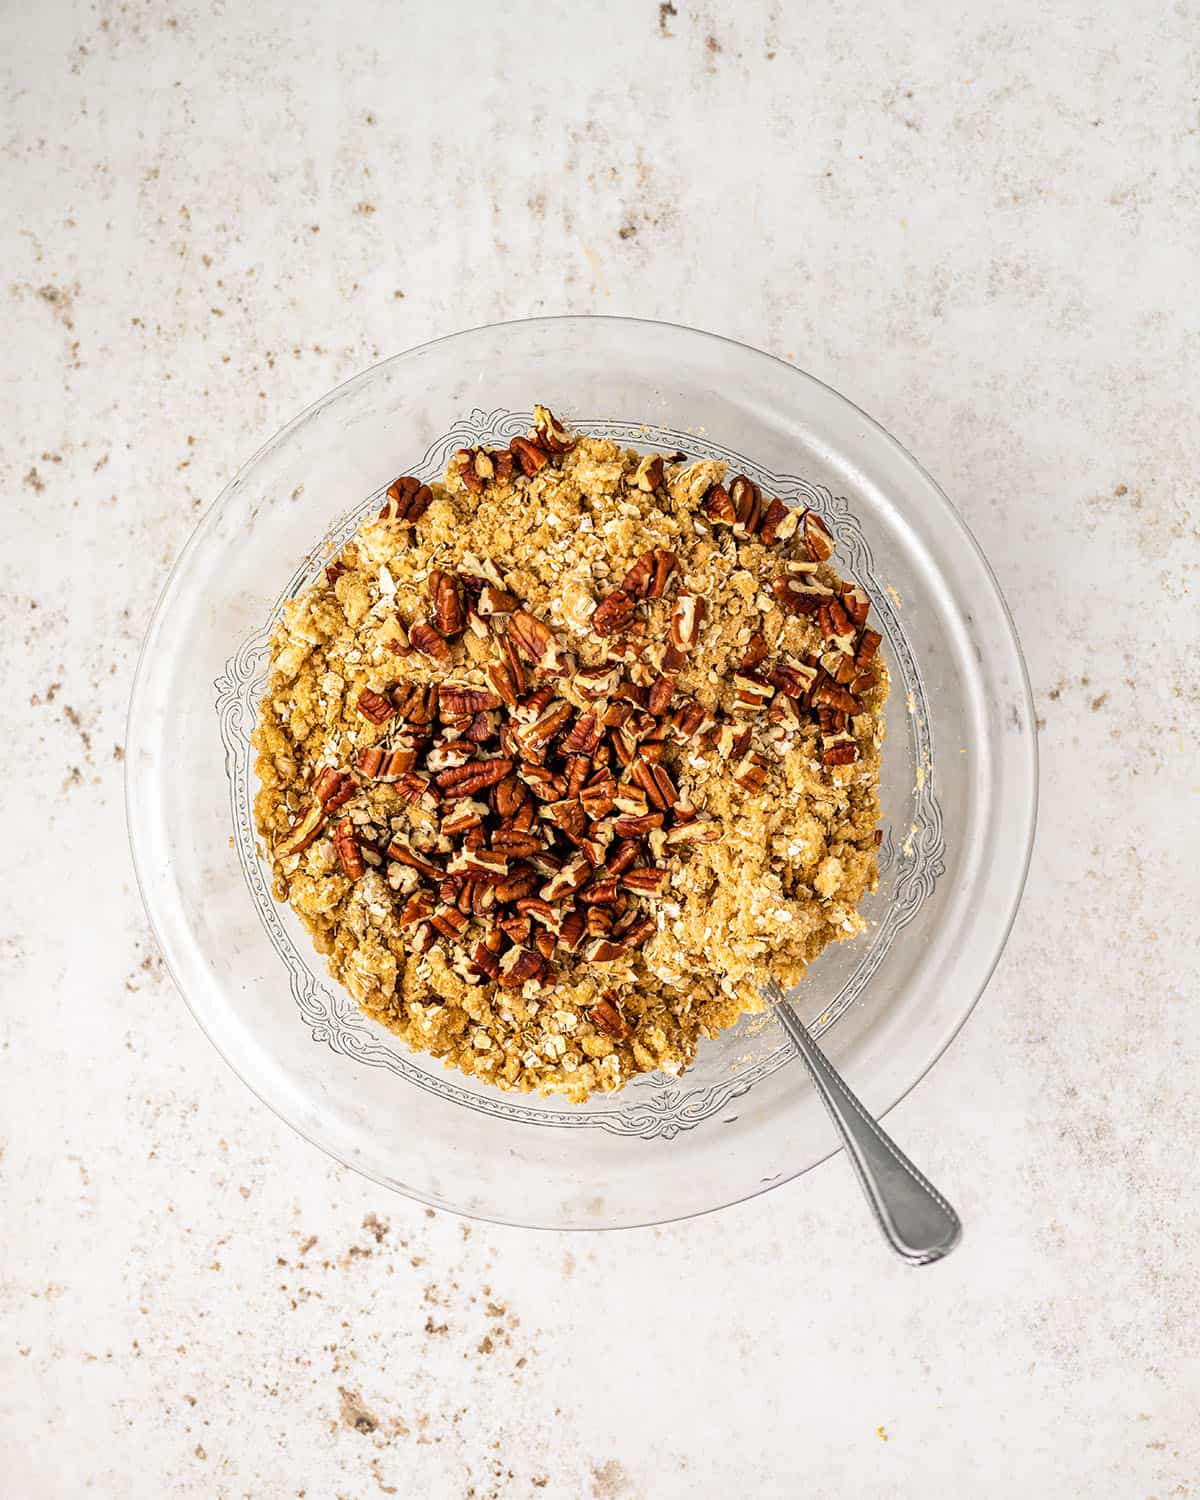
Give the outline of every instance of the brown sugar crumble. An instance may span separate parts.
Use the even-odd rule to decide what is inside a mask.
[[[257,826],[270,852],[276,897],[296,910],[333,973],[369,1016],[417,1048],[498,1087],[561,1094],[578,1101],[648,1070],[683,1071],[700,1041],[762,1006],[759,989],[769,975],[790,986],[827,945],[862,930],[861,899],[877,882],[879,759],[888,682],[865,593],[832,570],[833,537],[817,512],[788,507],[718,461],[627,451],[611,440],[576,436],[540,406],[533,426],[504,449],[460,450],[439,485],[403,476],[312,587],[288,603],[272,639],[270,670],[257,724]]]

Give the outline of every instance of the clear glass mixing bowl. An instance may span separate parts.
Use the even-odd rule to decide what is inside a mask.
[[[577,1106],[495,1091],[407,1049],[367,1019],[328,976],[291,911],[273,904],[252,831],[250,733],[265,671],[267,634],[284,600],[306,585],[397,473],[438,476],[453,449],[522,432],[537,399],[586,432],[611,435],[630,445],[728,458],[772,495],[817,506],[835,531],[840,569],[869,590],[894,680],[882,785],[886,825],[879,890],[868,904],[869,932],[824,954],[792,997],[864,1103],[881,1115],[920,1080],[968,1016],[999,957],[1017,906],[1031,849],[1036,801],[1035,735],[1029,689],[1012,621],[974,540],[929,475],[869,417],[817,380],[762,353],[696,330],[629,319],[562,317],[491,326],[457,334],[389,359],[327,395],[258,451],[205,515],[168,579],[145,642],[130,709],[126,790],[132,845],[143,897],[169,969],[203,1029],[247,1085],[308,1140],[381,1183],[442,1208],[535,1227],[611,1227],[663,1221],[715,1209],[796,1177],[830,1153],[833,1135],[803,1070],[773,1019],[754,1018],[706,1045],[684,1077],[643,1076],[620,1093]]]

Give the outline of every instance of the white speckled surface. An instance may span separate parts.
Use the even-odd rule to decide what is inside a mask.
[[[1196,596],[1200,337],[1195,296],[1200,74],[1195,4],[740,5],[544,5],[98,3],[0,9],[0,239],[4,262],[0,458],[6,541],[0,610],[9,709],[2,875],[0,1458],[13,1497],[519,1497],[679,1500],[696,1495],[1159,1499],[1200,1494],[1197,1153],[1200,1149]],[[165,978],[134,891],[122,824],[122,721],[138,643],[163,577],[203,506],[262,439],[333,384],[384,354],[478,321],[559,310],[628,312],[711,327],[794,360],[856,399],[917,453],[961,508],[995,566],[1021,627],[1037,695],[1044,783],[1039,845],[1023,912],[985,1001],[946,1058],[890,1119],[897,1135],[962,1208],[968,1239],[945,1266],[913,1274],[887,1260],[841,1161],[741,1209],[665,1230],[578,1239],[472,1226],[389,1197],[339,1169],[284,1130],[225,1069]]]

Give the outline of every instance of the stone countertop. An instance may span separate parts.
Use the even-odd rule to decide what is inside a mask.
[[[10,705],[3,845],[0,1328],[0,1449],[12,1496],[415,1497],[677,1500],[692,1496],[1177,1498],[1200,1492],[1197,1156],[1200,1151],[1196,595],[1200,340],[1195,289],[1200,77],[1196,5],[966,4],[914,7],[616,3],[599,13],[567,5],[77,3],[0,10],[5,562],[0,607]],[[946,1265],[915,1274],[888,1260],[841,1160],[749,1205],[675,1227],[599,1237],[525,1233],[461,1221],[388,1195],[322,1158],[261,1107],[212,1051],[165,976],[133,885],[121,803],[124,715],[139,641],[168,568],[204,506],[263,439],[332,385],[388,353],[470,324],[548,311],[619,312],[709,327],[794,361],[852,397],[921,457],[972,526],[1012,602],[1035,686],[1044,779],[1039,839],[1023,910],[987,996],[948,1055],[888,1122],[964,1213],[967,1240]]]

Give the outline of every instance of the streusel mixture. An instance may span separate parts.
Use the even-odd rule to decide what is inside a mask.
[[[538,406],[533,427],[503,450],[461,450],[438,486],[403,477],[312,588],[288,604],[275,634],[257,731],[257,826],[270,852],[276,897],[296,909],[330,968],[368,1014],[417,1048],[498,1086],[583,1098],[650,1069],[680,1073],[699,1042],[761,1006],[759,987],[769,974],[790,985],[825,947],[862,929],[859,902],[877,881],[879,759],[887,681],[864,594],[832,569],[833,538],[817,513],[786,507],[717,461],[632,452],[609,440],[577,437]]]

